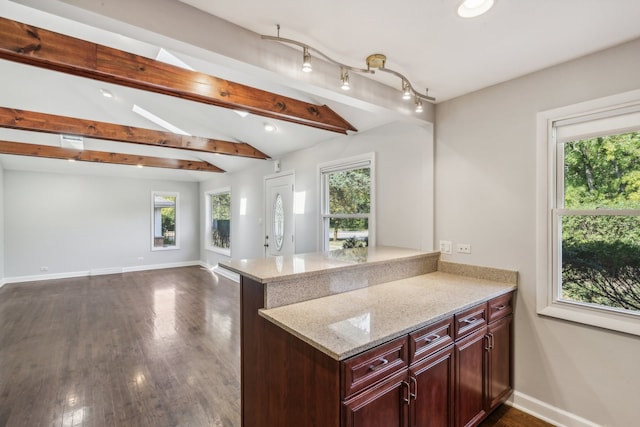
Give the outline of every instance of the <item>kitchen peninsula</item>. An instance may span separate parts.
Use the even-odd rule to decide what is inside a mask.
[[[277,426],[386,426],[475,426],[509,396],[512,389],[513,294],[517,281],[517,272],[440,261],[438,252],[427,253],[409,249],[386,247],[372,247],[251,260],[231,260],[220,265],[241,275],[241,320],[242,418],[244,427]]]

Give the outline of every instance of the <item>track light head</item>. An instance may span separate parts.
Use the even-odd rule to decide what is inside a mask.
[[[312,70],[311,60],[311,56],[309,52],[307,47],[303,47],[303,58],[302,71],[305,72],[311,72]]]
[[[402,98],[403,100],[407,100],[411,99],[411,91],[408,83],[406,80],[402,80],[402,89],[403,93]]]
[[[350,89],[349,75],[348,71],[341,68],[341,78],[340,76],[341,82],[341,89],[346,91]]]
[[[416,96],[415,99],[415,112],[418,113],[422,113],[423,111],[423,109],[422,100]]]

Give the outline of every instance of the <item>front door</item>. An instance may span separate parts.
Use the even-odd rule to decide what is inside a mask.
[[[295,176],[293,173],[289,173],[265,178],[265,255],[270,256],[293,255],[295,250],[293,215],[294,186]]]

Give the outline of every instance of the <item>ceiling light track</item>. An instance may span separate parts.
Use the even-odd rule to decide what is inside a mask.
[[[317,49],[307,44],[291,39],[280,37],[280,25],[277,24],[277,36],[261,35],[262,39],[271,41],[275,41],[300,47],[303,51],[303,60],[302,71],[307,72],[312,72],[311,52],[332,64],[340,67],[340,80],[342,89],[347,91],[350,86],[349,81],[349,71],[366,74],[375,74],[376,69],[393,75],[401,79],[402,83],[402,98],[406,100],[414,98],[416,105],[418,100],[424,100],[430,102],[435,102],[435,98],[428,95],[428,89],[423,93],[419,92],[410,82],[408,78],[396,71],[385,67],[386,56],[381,54],[375,54],[369,55],[366,59],[367,68],[361,68],[348,65],[335,60]]]

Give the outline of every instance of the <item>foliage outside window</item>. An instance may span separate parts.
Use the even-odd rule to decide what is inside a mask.
[[[323,240],[324,250],[330,250],[368,246],[372,237],[372,215],[373,209],[372,186],[372,160],[361,160],[363,161],[350,162],[321,168],[322,189],[323,199]]]
[[[231,194],[230,189],[223,189],[206,193],[207,217],[205,244],[207,249],[225,254],[230,256],[231,238]]]
[[[564,143],[564,211],[559,213],[561,236],[561,299],[573,302],[593,304],[604,307],[640,314],[640,219],[638,215],[640,208],[640,133],[632,132]]]
[[[178,193],[152,192],[152,250],[171,249],[176,249],[179,247],[177,237],[178,197]]]
[[[538,313],[624,332],[640,335],[640,102],[640,91],[562,108],[539,114],[539,136],[546,129],[538,154],[538,160],[546,165],[546,177],[542,174],[549,190],[545,201],[539,194],[538,204],[550,208],[539,212],[539,224],[547,224],[547,237],[539,236],[538,255],[546,261],[538,263],[540,277],[549,279],[538,283]]]

